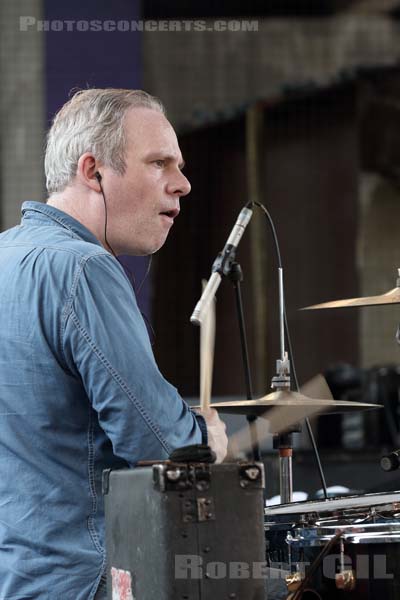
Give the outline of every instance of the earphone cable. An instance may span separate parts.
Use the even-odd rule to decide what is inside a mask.
[[[97,171],[96,178],[99,184],[104,204],[104,211],[105,215],[104,222],[104,237],[105,243],[114,257],[121,266],[127,275],[136,297],[139,295],[144,283],[150,272],[152,261],[152,257],[150,256],[146,272],[138,288],[136,288],[136,281],[134,275],[129,267],[123,264],[117,256],[107,238],[107,230],[108,220],[107,207],[105,195],[101,181],[101,175]],[[151,332],[153,340],[151,340],[152,345],[153,345],[156,335],[153,327],[149,319],[144,312],[140,310],[142,316]]]

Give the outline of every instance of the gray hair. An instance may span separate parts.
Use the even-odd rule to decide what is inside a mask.
[[[71,181],[76,174],[78,162],[81,155],[87,152],[93,153],[97,160],[110,167],[121,175],[125,172],[126,166],[125,160],[126,140],[124,128],[124,117],[127,111],[132,108],[149,108],[165,114],[164,107],[158,99],[141,90],[115,89],[91,89],[79,91],[64,105],[56,115],[47,136],[45,163],[46,186],[49,194],[62,191]]]

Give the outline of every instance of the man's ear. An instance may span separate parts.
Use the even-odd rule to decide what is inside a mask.
[[[100,180],[96,174],[97,172],[99,176],[98,170],[98,164],[95,158],[91,153],[87,152],[82,155],[79,159],[77,167],[77,171],[76,176],[79,182],[84,185],[97,192],[100,192],[100,185],[101,175]]]

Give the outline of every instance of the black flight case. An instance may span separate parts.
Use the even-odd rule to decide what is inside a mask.
[[[264,469],[262,463],[248,462],[228,463],[218,465],[200,462],[184,463],[167,461],[125,470],[105,471],[103,477],[103,492],[105,497],[108,600],[265,600],[265,542],[263,520],[263,507]]]

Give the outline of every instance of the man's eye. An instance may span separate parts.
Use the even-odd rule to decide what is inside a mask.
[[[154,164],[157,164],[155,165],[161,168],[165,166],[165,160],[160,159],[155,161],[154,160]]]

